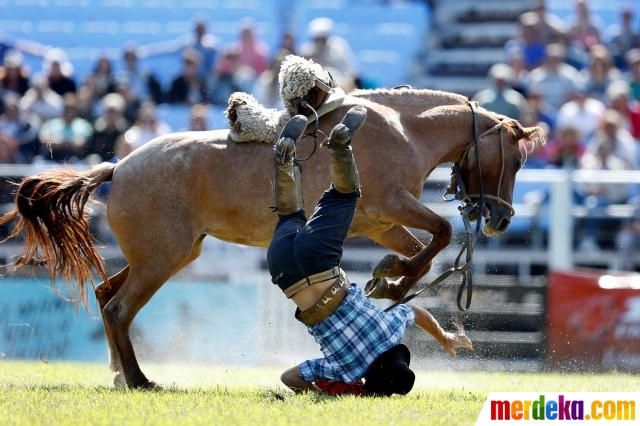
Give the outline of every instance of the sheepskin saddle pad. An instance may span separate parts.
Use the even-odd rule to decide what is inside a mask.
[[[264,108],[252,95],[241,92],[233,93],[229,99],[226,115],[230,123],[230,137],[236,142],[246,142],[251,141],[274,144],[282,128],[289,118],[297,114],[307,112],[300,106],[301,100],[307,100],[309,93],[314,90],[327,94],[320,105],[315,105],[316,111],[319,117],[339,107],[344,102],[345,94],[343,90],[335,86],[330,74],[319,65],[310,60],[294,55],[288,55],[283,61],[279,75],[280,95],[283,100],[286,109],[281,111]],[[312,111],[307,116],[310,123],[316,119]]]

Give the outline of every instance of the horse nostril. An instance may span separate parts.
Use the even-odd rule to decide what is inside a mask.
[[[497,228],[497,230],[501,232],[507,230],[510,224],[510,220],[507,218],[502,218],[499,222]]]

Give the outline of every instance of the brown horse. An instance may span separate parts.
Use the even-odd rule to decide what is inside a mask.
[[[53,281],[59,273],[82,299],[94,267],[104,282],[94,288],[102,313],[110,349],[112,370],[131,387],[151,388],[156,385],[145,377],[139,366],[127,331],[134,317],[164,283],[200,254],[203,239],[208,235],[233,243],[268,247],[277,218],[272,211],[273,148],[267,144],[231,142],[227,130],[173,134],[160,137],[137,150],[117,164],[103,163],[86,172],[59,169],[24,179],[16,194],[17,209],[1,218],[0,225],[17,219],[15,235],[25,229],[26,241],[16,263],[19,268],[31,263],[40,251]],[[362,192],[349,236],[366,236],[400,255],[387,256],[375,270],[374,277],[402,277],[396,282],[390,282],[386,296],[398,301],[430,268],[433,257],[451,242],[452,226],[418,201],[426,178],[439,163],[458,162],[462,165],[462,178],[469,193],[477,193],[482,180],[487,203],[476,215],[484,213],[484,233],[491,236],[507,230],[513,212],[510,206],[516,173],[526,153],[524,141],[545,143],[540,128],[522,128],[518,122],[479,108],[477,119],[480,133],[487,132],[474,146],[474,114],[464,96],[426,90],[358,91],[348,96],[343,106],[322,118],[320,128],[326,135],[352,105],[364,105],[368,110],[368,121],[352,142],[361,178]],[[112,180],[106,217],[129,265],[109,279],[90,237],[84,206],[93,190],[101,183]],[[303,164],[303,193],[308,210],[329,185],[329,155],[323,148]],[[427,230],[433,238],[427,245],[410,233],[406,227]],[[481,177],[476,159],[477,148],[482,168]]]

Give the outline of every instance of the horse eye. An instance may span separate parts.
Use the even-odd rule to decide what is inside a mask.
[[[515,159],[513,161],[514,168],[517,170],[519,170],[521,166],[521,162],[519,160]]]

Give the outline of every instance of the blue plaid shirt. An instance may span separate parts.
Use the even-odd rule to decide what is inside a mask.
[[[389,311],[385,312],[366,298],[356,285],[352,283],[345,298],[332,314],[320,323],[308,328],[309,332],[320,346],[325,357],[302,362],[299,366],[302,379],[308,382],[314,382],[318,379],[340,381],[351,383],[364,377],[369,367],[378,356],[402,341],[406,327],[415,321],[415,314],[409,306],[402,304]]]

